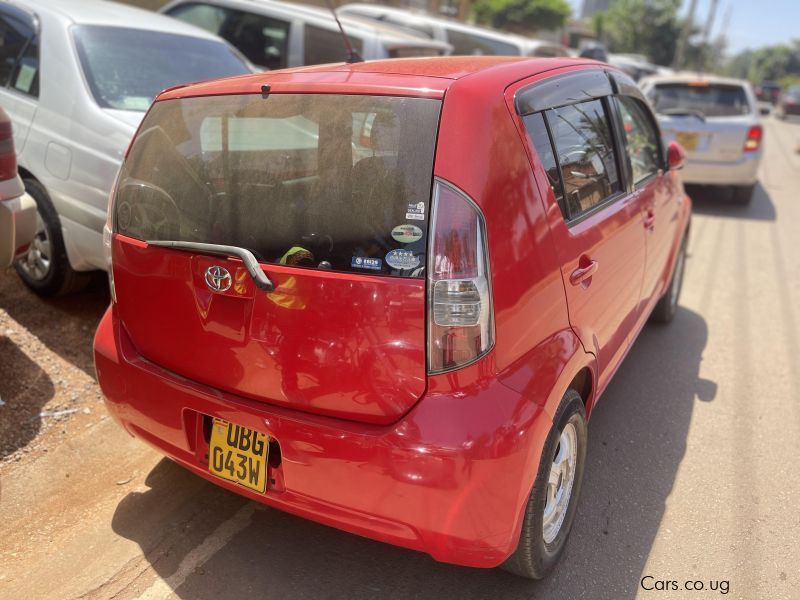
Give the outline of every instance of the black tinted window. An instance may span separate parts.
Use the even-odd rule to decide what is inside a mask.
[[[279,69],[287,66],[289,33],[290,23],[256,14],[204,4],[191,4],[179,6],[170,11],[170,15],[205,29],[224,38],[233,45],[255,65],[269,69]]]
[[[0,13],[0,86],[7,86],[11,84],[14,88],[16,83],[14,76],[19,77],[20,71],[18,62],[35,34],[34,26],[27,15],[16,10],[12,11],[4,8]],[[22,79],[20,83],[24,89],[28,79],[33,79],[27,68],[22,73]],[[34,75],[38,75],[38,63]]]
[[[547,174],[548,180],[562,213],[565,218],[569,217],[565,207],[563,190],[557,161],[544,118],[543,113],[535,113],[524,117],[524,124],[541,162]]]
[[[452,55],[519,55],[520,51],[517,46],[500,41],[494,39],[473,34],[454,29],[446,29],[447,40],[453,47]]]
[[[250,71],[240,58],[234,54],[228,46],[218,41],[144,30],[101,26],[80,26],[74,28],[74,36],[82,68],[97,103],[100,107],[144,112],[158,93],[167,88],[184,83],[246,73]]]
[[[304,48],[305,64],[308,65],[341,62],[347,59],[347,52],[345,48],[343,38],[340,32],[306,25],[304,29]],[[349,38],[354,50],[360,54],[363,46],[362,40],[351,35]]]
[[[659,139],[659,133],[649,114],[649,109],[643,105],[640,101],[628,96],[619,96],[614,99],[617,104],[623,125],[623,136],[627,155],[631,166],[634,184],[638,183],[656,173],[663,167]]]
[[[424,276],[432,169],[441,101],[426,99],[323,94],[272,94],[267,100],[258,95],[191,98],[158,102],[148,114],[121,171],[115,207],[115,226],[120,233],[144,240],[175,240],[233,245],[250,249],[261,261],[318,268],[325,260],[334,270],[407,276]]]
[[[600,100],[594,100],[547,111],[547,117],[557,153],[564,183],[565,201],[568,213],[573,219],[596,206],[615,193],[621,190],[614,148],[613,138],[603,104]]]

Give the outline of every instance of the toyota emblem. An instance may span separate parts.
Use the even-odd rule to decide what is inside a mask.
[[[223,267],[214,265],[207,268],[205,274],[205,280],[206,284],[212,291],[219,292],[224,292],[231,288],[232,282],[232,278],[230,272]]]

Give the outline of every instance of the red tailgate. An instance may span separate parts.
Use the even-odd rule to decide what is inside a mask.
[[[365,276],[274,265],[264,267],[276,290],[268,293],[257,289],[240,261],[147,246],[143,242],[115,234],[114,245],[114,275],[120,319],[141,356],[189,379],[257,400],[317,413],[377,423],[390,423],[408,410],[425,391],[425,285],[422,279]],[[213,264],[226,267],[235,281],[228,292],[213,292],[205,285],[205,270]]]

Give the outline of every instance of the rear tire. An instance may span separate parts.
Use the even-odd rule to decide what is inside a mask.
[[[49,297],[62,295],[78,291],[84,287],[91,280],[91,274],[87,272],[77,272],[71,268],[64,244],[59,217],[44,187],[35,179],[24,179],[25,190],[36,201],[39,223],[36,236],[29,250],[15,264],[15,269],[26,286],[39,295]]]
[[[569,389],[563,396],[555,415],[538,467],[538,472],[525,511],[518,549],[501,565],[504,570],[529,579],[541,579],[556,565],[565,547],[576,511],[582,482],[588,438],[583,400],[575,390]],[[569,467],[569,456],[574,460]]]
[[[684,234],[676,260],[669,286],[664,294],[655,306],[651,315],[651,320],[655,322],[667,324],[671,322],[676,314],[685,268],[687,238]]]
[[[749,204],[752,198],[754,192],[755,184],[744,186],[734,186],[733,191],[733,203],[740,205],[745,205]]]

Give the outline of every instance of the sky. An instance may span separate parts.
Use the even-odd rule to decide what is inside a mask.
[[[730,21],[727,32],[728,44],[728,54],[734,54],[742,50],[780,43],[800,38],[800,0],[719,0],[714,26],[712,30],[712,38],[720,33],[727,15],[730,10]],[[698,0],[695,18],[697,22],[704,23],[707,18],[711,0]],[[584,0],[569,0],[575,9],[575,14],[579,13]],[[683,0],[682,13],[687,11],[691,0]]]

